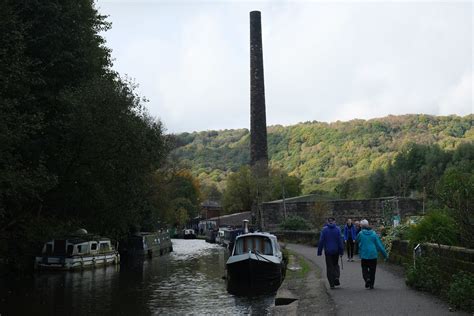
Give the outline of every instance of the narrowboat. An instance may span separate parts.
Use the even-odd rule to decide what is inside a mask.
[[[236,237],[233,251],[226,264],[227,276],[227,289],[229,293],[237,295],[255,295],[276,292],[283,280],[285,273],[286,265],[276,237],[272,234],[260,232],[248,233],[247,223],[244,223],[244,233]]]
[[[206,242],[211,243],[216,243],[216,239],[218,231],[216,230],[208,230],[206,234]]]
[[[221,240],[221,244],[225,247],[230,251],[232,251],[234,246],[234,244],[236,237],[244,232],[242,229],[238,229],[228,228],[224,230],[224,235],[222,239]]]
[[[119,251],[122,257],[150,257],[159,256],[170,252],[173,250],[169,232],[140,232],[132,235],[126,240],[121,242],[119,247]]]
[[[221,227],[217,232],[216,236],[216,240],[215,238],[217,244],[224,245],[224,231]]]
[[[41,255],[35,257],[35,268],[41,270],[68,270],[92,268],[113,264],[117,265],[120,261],[120,256],[109,238],[97,236],[92,234],[88,234],[85,229],[80,229],[75,234],[62,238],[49,241],[44,244]]]
[[[186,239],[196,239],[196,235],[194,229],[184,229],[183,232],[183,238]]]

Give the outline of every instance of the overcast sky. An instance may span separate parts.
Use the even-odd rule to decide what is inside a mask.
[[[380,117],[390,114],[423,113],[441,115],[455,114],[462,115],[473,113],[473,21],[474,9],[471,1],[420,2],[404,1],[372,2],[346,1],[342,2],[316,1],[139,1],[99,0],[97,5],[100,12],[108,16],[113,28],[104,34],[114,59],[114,69],[132,78],[140,85],[138,92],[149,100],[148,109],[152,115],[162,120],[168,132],[186,132],[215,129],[249,128],[249,11],[262,10],[263,45],[267,119],[267,125],[281,124],[288,125],[304,121],[330,121]]]

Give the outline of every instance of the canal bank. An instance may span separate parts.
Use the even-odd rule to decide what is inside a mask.
[[[289,251],[289,260],[287,268],[286,278],[277,292],[275,299],[275,305],[272,311],[272,315],[335,315],[336,311],[332,300],[326,289],[324,282],[321,278],[321,270],[311,262],[307,260],[301,255],[293,251]]]

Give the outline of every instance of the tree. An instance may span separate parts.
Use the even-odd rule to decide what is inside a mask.
[[[31,262],[29,256],[37,252],[44,239],[59,235],[81,225],[93,232],[119,238],[128,233],[130,227],[156,221],[157,208],[153,202],[153,175],[162,165],[169,149],[161,123],[147,114],[143,100],[134,92],[135,86],[119,77],[111,68],[110,50],[104,46],[105,41],[100,34],[110,26],[94,7],[93,1],[84,0],[64,2],[18,1],[7,0],[0,3],[0,227],[0,238],[9,247],[0,247],[0,255],[14,266],[20,267],[15,261]]]
[[[197,217],[200,207],[201,198],[200,183],[187,169],[181,169],[168,160],[168,163],[154,173],[152,185],[150,189],[152,195],[151,204],[156,216],[156,221],[160,222],[162,226],[175,226],[184,224],[180,221],[184,218],[182,215],[183,209],[186,213],[186,219]]]
[[[251,211],[252,206],[257,194],[257,190],[256,179],[252,176],[250,166],[242,166],[238,172],[232,174],[227,177],[226,188],[223,195],[223,207],[226,213],[232,213],[244,211]]]
[[[215,183],[211,183],[210,185],[201,185],[201,189],[202,197],[203,200],[208,200],[213,201],[220,202],[222,198],[222,193],[217,187]]]
[[[270,194],[269,199],[272,200],[282,199],[284,194],[286,199],[287,198],[293,197],[301,195],[301,180],[297,177],[288,175],[288,174],[280,169],[270,169]]]
[[[268,178],[259,177],[253,174],[250,166],[243,166],[239,171],[228,176],[225,190],[223,196],[223,204],[224,210],[228,213],[232,213],[240,211],[251,211],[253,202],[258,200],[259,203],[283,198],[283,192],[286,198],[296,196],[301,194],[301,180],[294,176],[290,176],[281,170],[277,169],[270,169]]]
[[[184,208],[178,208],[175,213],[175,222],[178,227],[184,227],[184,225],[188,222],[189,218],[188,211]]]
[[[472,233],[472,229],[474,225],[474,174],[472,173],[472,169],[469,171],[458,168],[452,167],[447,169],[437,185],[437,194],[442,203],[450,209],[452,215],[456,221],[461,237],[461,242],[468,247],[474,247],[474,238]]]
[[[368,177],[368,197],[373,198],[382,197],[388,195],[387,193],[386,184],[386,178],[385,173],[382,169],[378,169]]]

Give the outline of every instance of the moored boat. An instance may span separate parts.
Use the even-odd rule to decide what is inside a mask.
[[[194,229],[184,229],[183,232],[183,238],[186,239],[196,239],[196,235]]]
[[[75,234],[58,239],[50,240],[44,244],[41,255],[35,257],[35,268],[49,270],[67,270],[93,268],[111,264],[118,264],[120,261],[120,256],[118,252],[113,246],[109,238],[88,234],[86,230],[80,229]]]
[[[216,241],[217,244],[224,245],[224,231],[221,227],[217,232],[215,241]]]
[[[245,233],[248,229],[244,229],[244,234],[237,236],[235,240],[235,244],[231,255],[227,261],[226,265],[227,273],[227,289],[229,293],[239,295],[253,295],[276,292],[283,280],[286,267],[283,258],[276,236],[268,233],[257,232],[253,233]]]
[[[224,234],[222,239],[221,240],[221,244],[225,247],[230,251],[232,251],[234,246],[234,243],[236,239],[236,237],[244,232],[242,229],[241,229],[228,228],[224,230]]]
[[[216,243],[216,239],[218,232],[217,230],[208,230],[206,234],[206,242],[211,243]]]
[[[173,250],[169,232],[140,232],[134,234],[124,241],[120,243],[119,250],[120,254],[124,257],[144,257],[146,256],[151,257],[168,253]]]

